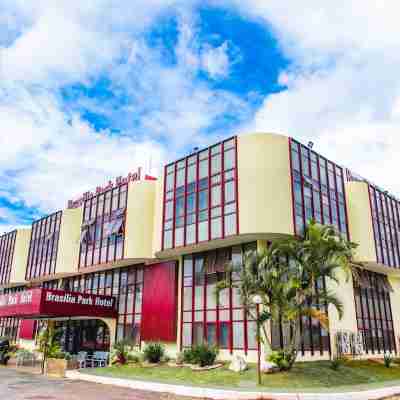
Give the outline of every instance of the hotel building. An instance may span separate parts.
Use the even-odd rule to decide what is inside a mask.
[[[166,165],[159,180],[144,176],[141,170],[68,204],[67,209],[50,214],[33,223],[30,229],[19,229],[0,236],[0,335],[8,336],[26,346],[33,345],[40,320],[54,318],[63,331],[62,342],[64,349],[71,352],[82,350],[107,350],[115,340],[130,339],[139,346],[148,341],[163,341],[171,355],[187,347],[206,341],[219,347],[221,358],[228,359],[234,354],[241,354],[254,361],[257,353],[256,322],[244,312],[237,289],[224,289],[216,299],[215,288],[228,261],[238,261],[247,249],[259,249],[276,239],[302,234],[307,221],[313,218],[323,224],[331,224],[351,241],[358,243],[355,261],[364,267],[359,282],[342,277],[339,286],[327,281],[317,290],[334,289],[345,306],[342,320],[333,308],[328,308],[329,330],[325,330],[317,321],[305,317],[301,322],[300,360],[328,358],[336,345],[337,332],[363,332],[364,353],[369,356],[398,351],[400,332],[400,202],[385,191],[291,138],[274,134],[249,134],[228,139]],[[32,291],[56,294],[65,300],[65,294],[106,296],[113,299],[115,308],[111,314],[65,307],[57,311],[40,308],[22,311],[10,305],[10,299],[18,299]],[[285,338],[283,326],[270,326],[273,347],[277,349]]]

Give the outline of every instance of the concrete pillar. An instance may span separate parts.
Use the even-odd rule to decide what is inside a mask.
[[[117,328],[117,319],[115,318],[100,318],[100,320],[104,322],[108,328],[109,329],[110,337],[110,352],[115,343],[116,332]]]

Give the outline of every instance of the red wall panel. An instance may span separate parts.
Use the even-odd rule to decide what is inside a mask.
[[[20,324],[19,333],[19,338],[22,339],[32,340],[34,337],[35,328],[36,322],[35,320],[21,320]]]
[[[142,311],[141,339],[147,341],[156,341],[175,342],[177,337],[177,267],[175,262],[163,262],[165,263],[154,264],[144,269],[144,281]]]

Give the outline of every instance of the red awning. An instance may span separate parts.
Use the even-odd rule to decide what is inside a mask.
[[[41,318],[84,317],[116,318],[117,314],[115,307],[115,298],[110,296],[98,295],[76,292],[39,288],[34,288],[10,294],[0,295],[0,317],[15,317],[29,319]]]

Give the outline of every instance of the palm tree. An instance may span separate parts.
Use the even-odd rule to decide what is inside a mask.
[[[300,340],[300,322],[303,317],[311,317],[319,321],[322,326],[328,329],[328,323],[327,306],[331,304],[337,309],[340,319],[343,313],[343,305],[332,291],[325,289],[316,291],[317,286],[326,280],[332,280],[338,283],[337,272],[342,269],[349,277],[354,268],[352,262],[353,253],[357,245],[347,240],[332,226],[325,226],[318,224],[311,220],[305,231],[304,237],[292,237],[287,239],[275,241],[261,251],[250,251],[245,254],[241,263],[236,265],[230,265],[228,273],[225,280],[219,284],[218,290],[227,287],[234,287],[238,288],[244,308],[257,322],[263,333],[262,341],[272,348],[266,326],[268,320],[275,324],[282,324],[287,327],[289,334],[289,339],[282,350],[286,360],[288,370],[292,367],[297,357],[297,351]],[[253,300],[256,295],[261,299],[262,313],[255,314]],[[236,276],[239,280],[231,279]]]

